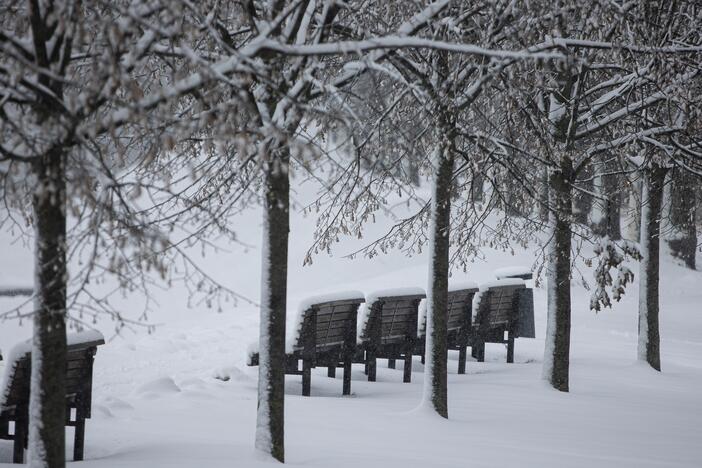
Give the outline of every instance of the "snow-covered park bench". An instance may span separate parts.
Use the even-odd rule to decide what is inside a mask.
[[[75,427],[73,460],[83,460],[85,429],[85,420],[91,417],[92,378],[94,356],[98,346],[104,344],[104,337],[98,332],[90,331],[68,335],[66,382],[66,425]],[[28,416],[31,368],[31,343],[25,341],[15,346],[9,353],[1,388],[0,421],[0,439],[14,440],[13,463],[23,463],[28,434]]]
[[[335,377],[336,367],[343,367],[343,382],[342,395],[349,395],[351,390],[351,368],[356,348],[356,325],[359,306],[365,301],[364,295],[357,291],[353,291],[309,298],[299,305],[297,314],[293,314],[291,330],[286,340],[286,374],[302,375],[302,396],[309,396],[311,388],[311,369],[320,366],[328,367],[328,376]],[[248,366],[258,365],[258,353],[255,347],[249,351]]]
[[[366,297],[366,302],[359,320],[359,339],[360,349],[356,362],[364,363],[368,381],[376,381],[377,358],[388,358],[390,367],[394,367],[394,360],[404,358],[404,367],[403,382],[411,382],[412,356],[417,342],[418,308],[420,301],[425,298],[425,291],[419,288],[402,288],[376,292]]]
[[[472,342],[472,331],[471,322],[473,297],[478,291],[478,284],[471,282],[449,285],[447,300],[447,350],[459,350],[458,373],[464,375],[466,367],[467,348]],[[423,312],[419,333],[419,338],[415,350],[422,358],[424,363],[426,334],[426,314]],[[423,307],[425,313],[426,308]]]
[[[535,326],[533,288],[528,287],[524,290],[520,290],[519,317],[517,336],[524,338],[535,338]],[[508,267],[495,270],[494,274],[498,280],[502,279],[515,278],[526,280],[531,280],[533,276],[531,269],[527,267]]]
[[[518,278],[504,278],[481,285],[479,292],[475,294],[473,301],[473,314],[472,319],[473,327],[471,340],[472,344],[473,356],[480,362],[484,361],[485,355],[485,343],[501,343],[507,345],[507,363],[514,362],[514,339],[519,336],[530,337],[525,335],[520,335],[520,317],[527,291],[525,280]],[[531,311],[533,324],[533,305]]]

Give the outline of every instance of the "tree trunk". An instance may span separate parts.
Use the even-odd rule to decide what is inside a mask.
[[[640,234],[641,218],[640,214],[641,204],[641,181],[628,179],[627,183],[629,189],[627,207],[627,237],[629,240],[636,241],[640,239]]]
[[[66,337],[66,300],[67,278],[66,255],[66,203],[65,154],[60,150],[41,156],[33,167],[37,180],[33,200],[36,243],[35,262],[35,309],[31,369],[29,439],[29,466],[33,468],[60,468],[65,466],[65,426],[66,414],[65,377],[67,348]]]
[[[470,194],[472,203],[482,203],[484,200],[484,194],[483,190],[484,178],[482,173],[478,171],[474,171],[472,175],[471,184]]]
[[[549,219],[549,179],[548,170],[545,166],[540,177],[539,200],[539,218],[541,222],[547,223]]]
[[[639,282],[639,302],[638,359],[646,362],[660,372],[659,298],[659,259],[660,237],[660,220],[663,191],[666,169],[655,165],[644,170],[644,177],[642,193],[641,220],[641,231],[640,247],[642,258],[640,265]]]
[[[452,145],[453,137],[449,134],[445,135],[448,144],[438,149],[434,163],[434,181],[431,216],[430,237],[431,254],[428,281],[425,362],[424,401],[431,404],[434,411],[444,418],[448,418],[447,393],[447,306],[449,263],[449,247],[451,200],[451,186],[453,174],[454,156]]]
[[[261,318],[259,342],[259,373],[256,448],[279,461],[284,463],[284,408],[285,342],[287,275],[289,225],[289,153],[286,146],[272,150],[265,168],[265,197],[262,260],[261,305]]]
[[[592,228],[595,233],[602,236],[607,236],[613,240],[621,240],[621,195],[617,175],[611,174],[602,174],[602,172],[609,172],[614,169],[611,164],[605,163],[596,179],[595,188],[597,193],[603,199],[594,200],[592,207],[593,212],[590,217],[593,222]]]
[[[524,216],[524,209],[523,209],[525,202],[523,190],[519,184],[514,178],[510,172],[505,170],[503,174],[503,192],[502,196],[505,202],[504,208],[506,216],[515,217],[520,217]]]
[[[586,226],[590,224],[589,214],[592,212],[593,198],[590,194],[577,189],[571,197],[572,201],[572,211],[574,222]],[[591,179],[593,172],[592,168],[589,165],[583,168],[581,175],[587,180],[578,182],[577,185],[587,191],[593,191],[594,185]]]
[[[670,231],[668,238],[668,242],[672,255],[682,260],[688,268],[695,269],[696,265],[697,238],[696,231],[696,176],[680,168],[676,168],[671,171],[670,202],[670,217],[669,221]]]
[[[564,158],[560,168],[551,172],[549,178],[550,205],[551,203],[550,223],[552,231],[548,260],[548,317],[543,371],[544,377],[555,389],[566,392],[569,390],[569,356],[571,313],[570,280],[572,196],[571,188],[572,172],[571,160]]]

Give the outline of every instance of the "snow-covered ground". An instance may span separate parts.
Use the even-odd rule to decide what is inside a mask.
[[[666,257],[662,263],[662,374],[635,363],[637,284],[632,286],[621,303],[598,314],[588,310],[589,292],[574,282],[570,394],[552,391],[540,378],[546,315],[545,289],[535,289],[537,339],[517,339],[514,364],[505,364],[505,348],[488,344],[485,363],[468,362],[467,375],[456,375],[457,353],[449,356],[449,421],[416,409],[421,399],[423,367],[416,357],[411,384],[402,384],[402,369],[387,369],[381,360],[376,383],[366,382],[362,366],[354,366],[351,397],[341,397],[341,372],[336,379],[327,378],[325,368],[313,370],[312,397],[301,397],[301,378],[288,375],[286,383],[286,459],[288,465],[306,467],[464,467],[468,466],[563,467],[702,467],[702,272],[688,271]],[[74,465],[87,468],[246,467],[277,465],[257,458],[254,449],[257,369],[245,367],[247,345],[258,338],[257,308],[245,305],[218,312],[199,305],[188,309],[185,292],[176,287],[154,293],[159,305],[150,320],[160,324],[153,334],[126,331],[115,338],[110,322],[97,324],[109,342],[99,349],[96,359],[93,416],[87,423],[85,461]],[[341,241],[333,257],[317,256],[312,266],[301,267],[310,239],[315,220],[293,214],[289,282],[291,309],[304,297],[342,290],[370,291],[384,288],[426,286],[426,257],[408,258],[399,253],[351,261],[341,257],[361,241]],[[240,221],[240,238],[252,247],[231,246],[227,252],[209,253],[204,262],[211,273],[231,287],[255,299],[259,292],[260,216],[254,209]],[[0,235],[0,284],[20,285],[32,282],[31,250],[5,232]],[[534,252],[518,251],[516,255],[486,250],[486,260],[478,260],[468,275],[455,274],[451,281],[473,280],[481,283],[494,280],[494,269],[533,264]],[[15,343],[30,336],[31,326],[10,321],[0,323],[0,349],[6,354]],[[141,298],[128,296],[124,301],[125,312],[140,310]],[[0,447],[0,462],[11,462],[11,446],[5,442]],[[5,310],[20,299],[0,299],[0,310]],[[379,234],[383,227],[380,218],[367,237]],[[68,455],[71,451],[72,429],[68,429]]]

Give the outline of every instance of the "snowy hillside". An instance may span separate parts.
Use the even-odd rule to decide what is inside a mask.
[[[662,266],[662,374],[636,363],[637,285],[628,290],[622,302],[598,314],[588,310],[589,292],[574,282],[570,394],[554,391],[540,379],[546,311],[545,289],[535,289],[536,339],[517,339],[515,364],[505,364],[505,347],[488,344],[485,363],[469,361],[466,375],[456,375],[457,354],[449,353],[449,422],[415,409],[421,400],[423,367],[415,357],[412,384],[402,384],[402,369],[388,369],[381,359],[376,383],[367,382],[361,365],[353,366],[352,397],[341,397],[341,376],[331,380],[323,367],[313,371],[311,398],[302,397],[300,376],[286,376],[286,464],[304,467],[486,467],[491,466],[570,467],[698,467],[702,458],[702,359],[702,273],[684,269],[666,256]],[[258,309],[242,303],[237,309],[226,303],[221,314],[199,303],[188,309],[186,292],[177,288],[153,292],[158,304],[150,319],[159,325],[153,335],[139,329],[114,336],[112,323],[97,323],[109,342],[98,350],[95,366],[93,416],[86,429],[86,460],[72,466],[145,468],[180,467],[240,467],[269,466],[271,462],[257,460],[253,446],[256,412],[256,368],[245,367],[247,345],[258,337]],[[331,257],[318,256],[310,267],[301,267],[305,251],[311,240],[315,219],[293,214],[289,287],[291,312],[304,297],[342,290],[370,291],[398,287],[427,286],[426,257],[409,258],[397,252],[371,259],[342,259],[362,241],[341,241]],[[209,272],[238,292],[258,300],[260,213],[253,209],[241,216],[238,231],[244,246],[226,246],[228,251],[208,252],[203,262]],[[30,247],[2,232],[0,279],[3,285],[31,285],[32,264]],[[520,250],[514,255],[486,250],[486,260],[477,260],[468,275],[455,273],[451,281],[493,281],[495,269],[534,263],[534,252]],[[13,345],[30,336],[31,324],[6,321],[0,325],[0,348],[5,356]],[[137,315],[143,304],[142,297],[126,297],[120,307]],[[11,462],[11,442],[1,444],[0,461]],[[367,240],[384,231],[382,218],[368,232]],[[0,305],[4,311],[21,300],[3,298]],[[307,194],[299,187],[298,202]]]

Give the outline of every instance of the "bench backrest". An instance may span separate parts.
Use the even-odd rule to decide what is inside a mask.
[[[476,288],[469,288],[467,289],[461,289],[448,292],[447,301],[447,331],[450,332],[470,329],[470,322],[472,314],[472,304],[473,298],[478,289]],[[421,338],[426,334],[426,317],[421,325],[419,334]]]
[[[447,327],[448,331],[458,330],[470,325],[470,319],[472,315],[472,304],[473,298],[478,289],[475,288],[449,291],[448,295],[447,310]]]
[[[417,337],[418,313],[418,307],[421,300],[425,298],[425,294],[379,297],[370,305],[369,316],[363,336],[380,344],[387,344],[400,343]]]
[[[92,389],[92,373],[94,356],[96,352],[97,346],[104,344],[104,340],[99,340],[69,345],[67,349],[66,389],[67,405],[72,408],[82,400],[90,401]],[[27,408],[29,401],[29,397],[31,373],[31,353],[29,352],[16,359],[12,368],[7,368],[5,372],[11,372],[9,386],[6,390],[5,397],[0,406],[1,411],[12,411],[19,407]],[[90,417],[90,404],[85,408],[87,412],[86,417]]]
[[[301,331],[295,348],[299,350],[314,348],[321,350],[342,346],[353,347],[355,343],[356,328],[358,308],[366,300],[362,297],[353,299],[341,300],[313,304],[305,311]]]
[[[527,287],[523,284],[517,285],[510,285],[490,287],[487,291],[483,291],[478,312],[474,322],[481,328],[508,328],[517,323],[518,317],[519,300],[520,296],[519,292]]]

